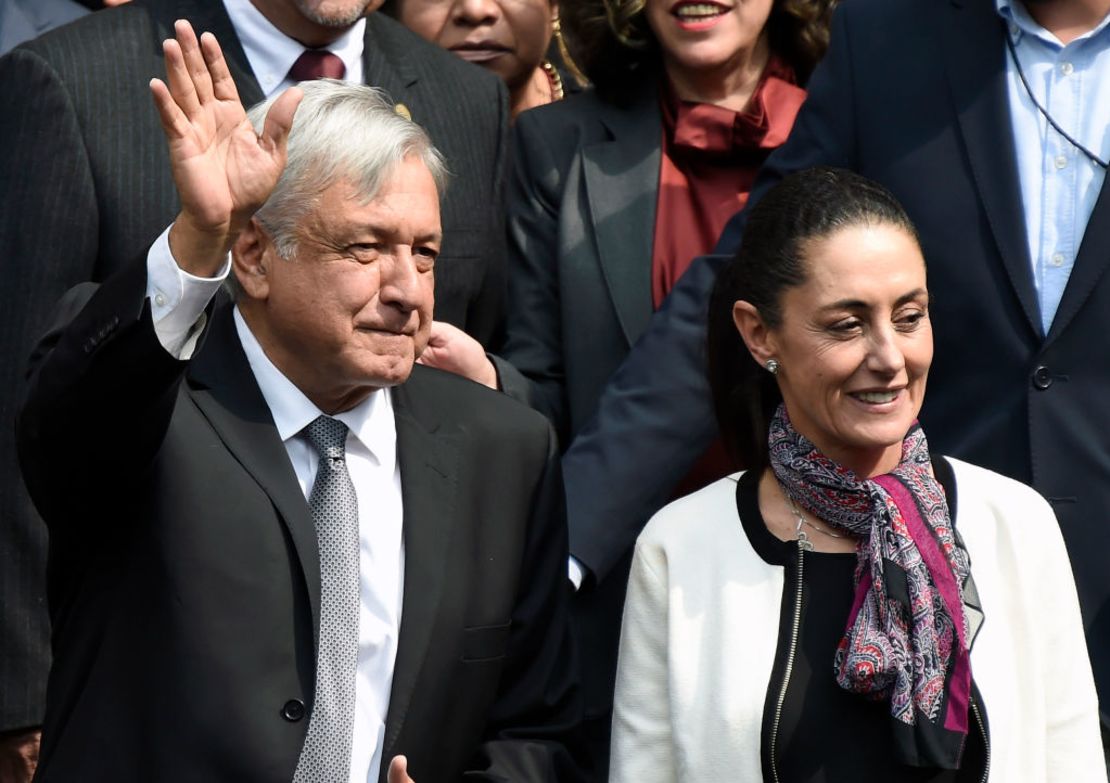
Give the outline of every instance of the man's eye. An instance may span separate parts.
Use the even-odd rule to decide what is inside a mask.
[[[357,258],[362,259],[375,255],[380,251],[381,247],[380,243],[368,242],[363,243],[354,243],[348,246],[347,250],[348,254]]]

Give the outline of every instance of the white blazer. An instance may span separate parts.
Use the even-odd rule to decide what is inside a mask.
[[[651,520],[637,542],[624,614],[615,700],[610,780],[619,783],[710,782],[761,783],[761,740],[764,703],[776,649],[785,570],[762,560],[749,543],[736,512],[734,475],[668,505]],[[1053,512],[1045,500],[1029,487],[987,470],[949,458],[956,477],[957,527],[967,547],[985,619],[971,650],[972,672],[986,708],[990,732],[990,780],[999,783],[1104,783],[1107,779],[1100,734],[1096,695],[1068,556]]]

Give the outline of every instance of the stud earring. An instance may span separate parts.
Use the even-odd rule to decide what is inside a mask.
[[[776,359],[772,358],[767,361],[765,367],[768,372],[774,376],[778,374],[780,367],[780,363]]]

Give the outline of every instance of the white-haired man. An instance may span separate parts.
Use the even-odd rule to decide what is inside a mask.
[[[40,346],[18,436],[28,487],[51,532],[51,599],[55,652],[37,781],[243,780],[360,781],[573,780],[579,776],[567,746],[580,712],[566,631],[565,530],[553,434],[538,415],[474,384],[413,364],[428,340],[433,302],[433,271],[442,236],[438,211],[444,166],[424,133],[369,88],[324,81],[292,89],[246,116],[215,38],[180,21],[165,48],[168,82],[152,81],[182,206],[178,217],[144,257],[100,286],[70,293],[57,327]],[[228,273],[234,278],[235,303],[220,301],[215,293]]]
[[[0,60],[0,83],[5,95],[0,123],[0,254],[4,283],[0,311],[0,587],[0,783],[29,781],[29,760],[43,711],[50,636],[45,593],[46,535],[19,477],[12,423],[24,386],[24,359],[48,323],[53,306],[67,289],[84,281],[102,281],[144,250],[177,213],[178,203],[157,118],[144,86],[151,77],[165,77],[160,50],[176,19],[188,19],[197,31],[213,32],[222,45],[240,95],[249,107],[316,71],[381,88],[423,127],[447,160],[454,180],[440,206],[444,238],[437,274],[436,319],[451,323],[489,345],[497,337],[504,292],[502,181],[505,170],[509,116],[502,81],[420,38],[386,15],[374,12],[381,0],[135,0],[121,7],[99,11],[23,44]]]

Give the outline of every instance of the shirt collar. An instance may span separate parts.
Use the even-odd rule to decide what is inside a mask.
[[[1023,3],[1018,0],[994,0],[997,12],[1007,25],[1007,29],[1014,44],[1019,44],[1023,36],[1027,34],[1040,40],[1056,50],[1062,49],[1063,45],[1056,37],[1046,30],[1031,16]],[[1069,46],[1073,46],[1101,34],[1110,24],[1110,13],[1096,27],[1074,40]]]
[[[254,74],[263,93],[269,98],[285,80],[292,65],[305,50],[306,46],[280,32],[249,0],[223,0],[227,11]],[[360,18],[345,34],[325,48],[340,57],[346,67],[348,80],[361,81],[361,61],[364,44],[366,18]]]
[[[236,307],[233,314],[237,332],[249,364],[269,409],[280,438],[284,443],[296,436],[322,413],[316,405],[271,362]],[[347,425],[351,434],[362,443],[381,466],[391,468],[396,462],[396,428],[390,391],[383,388],[375,391],[366,399],[350,410],[337,414],[333,417]]]

